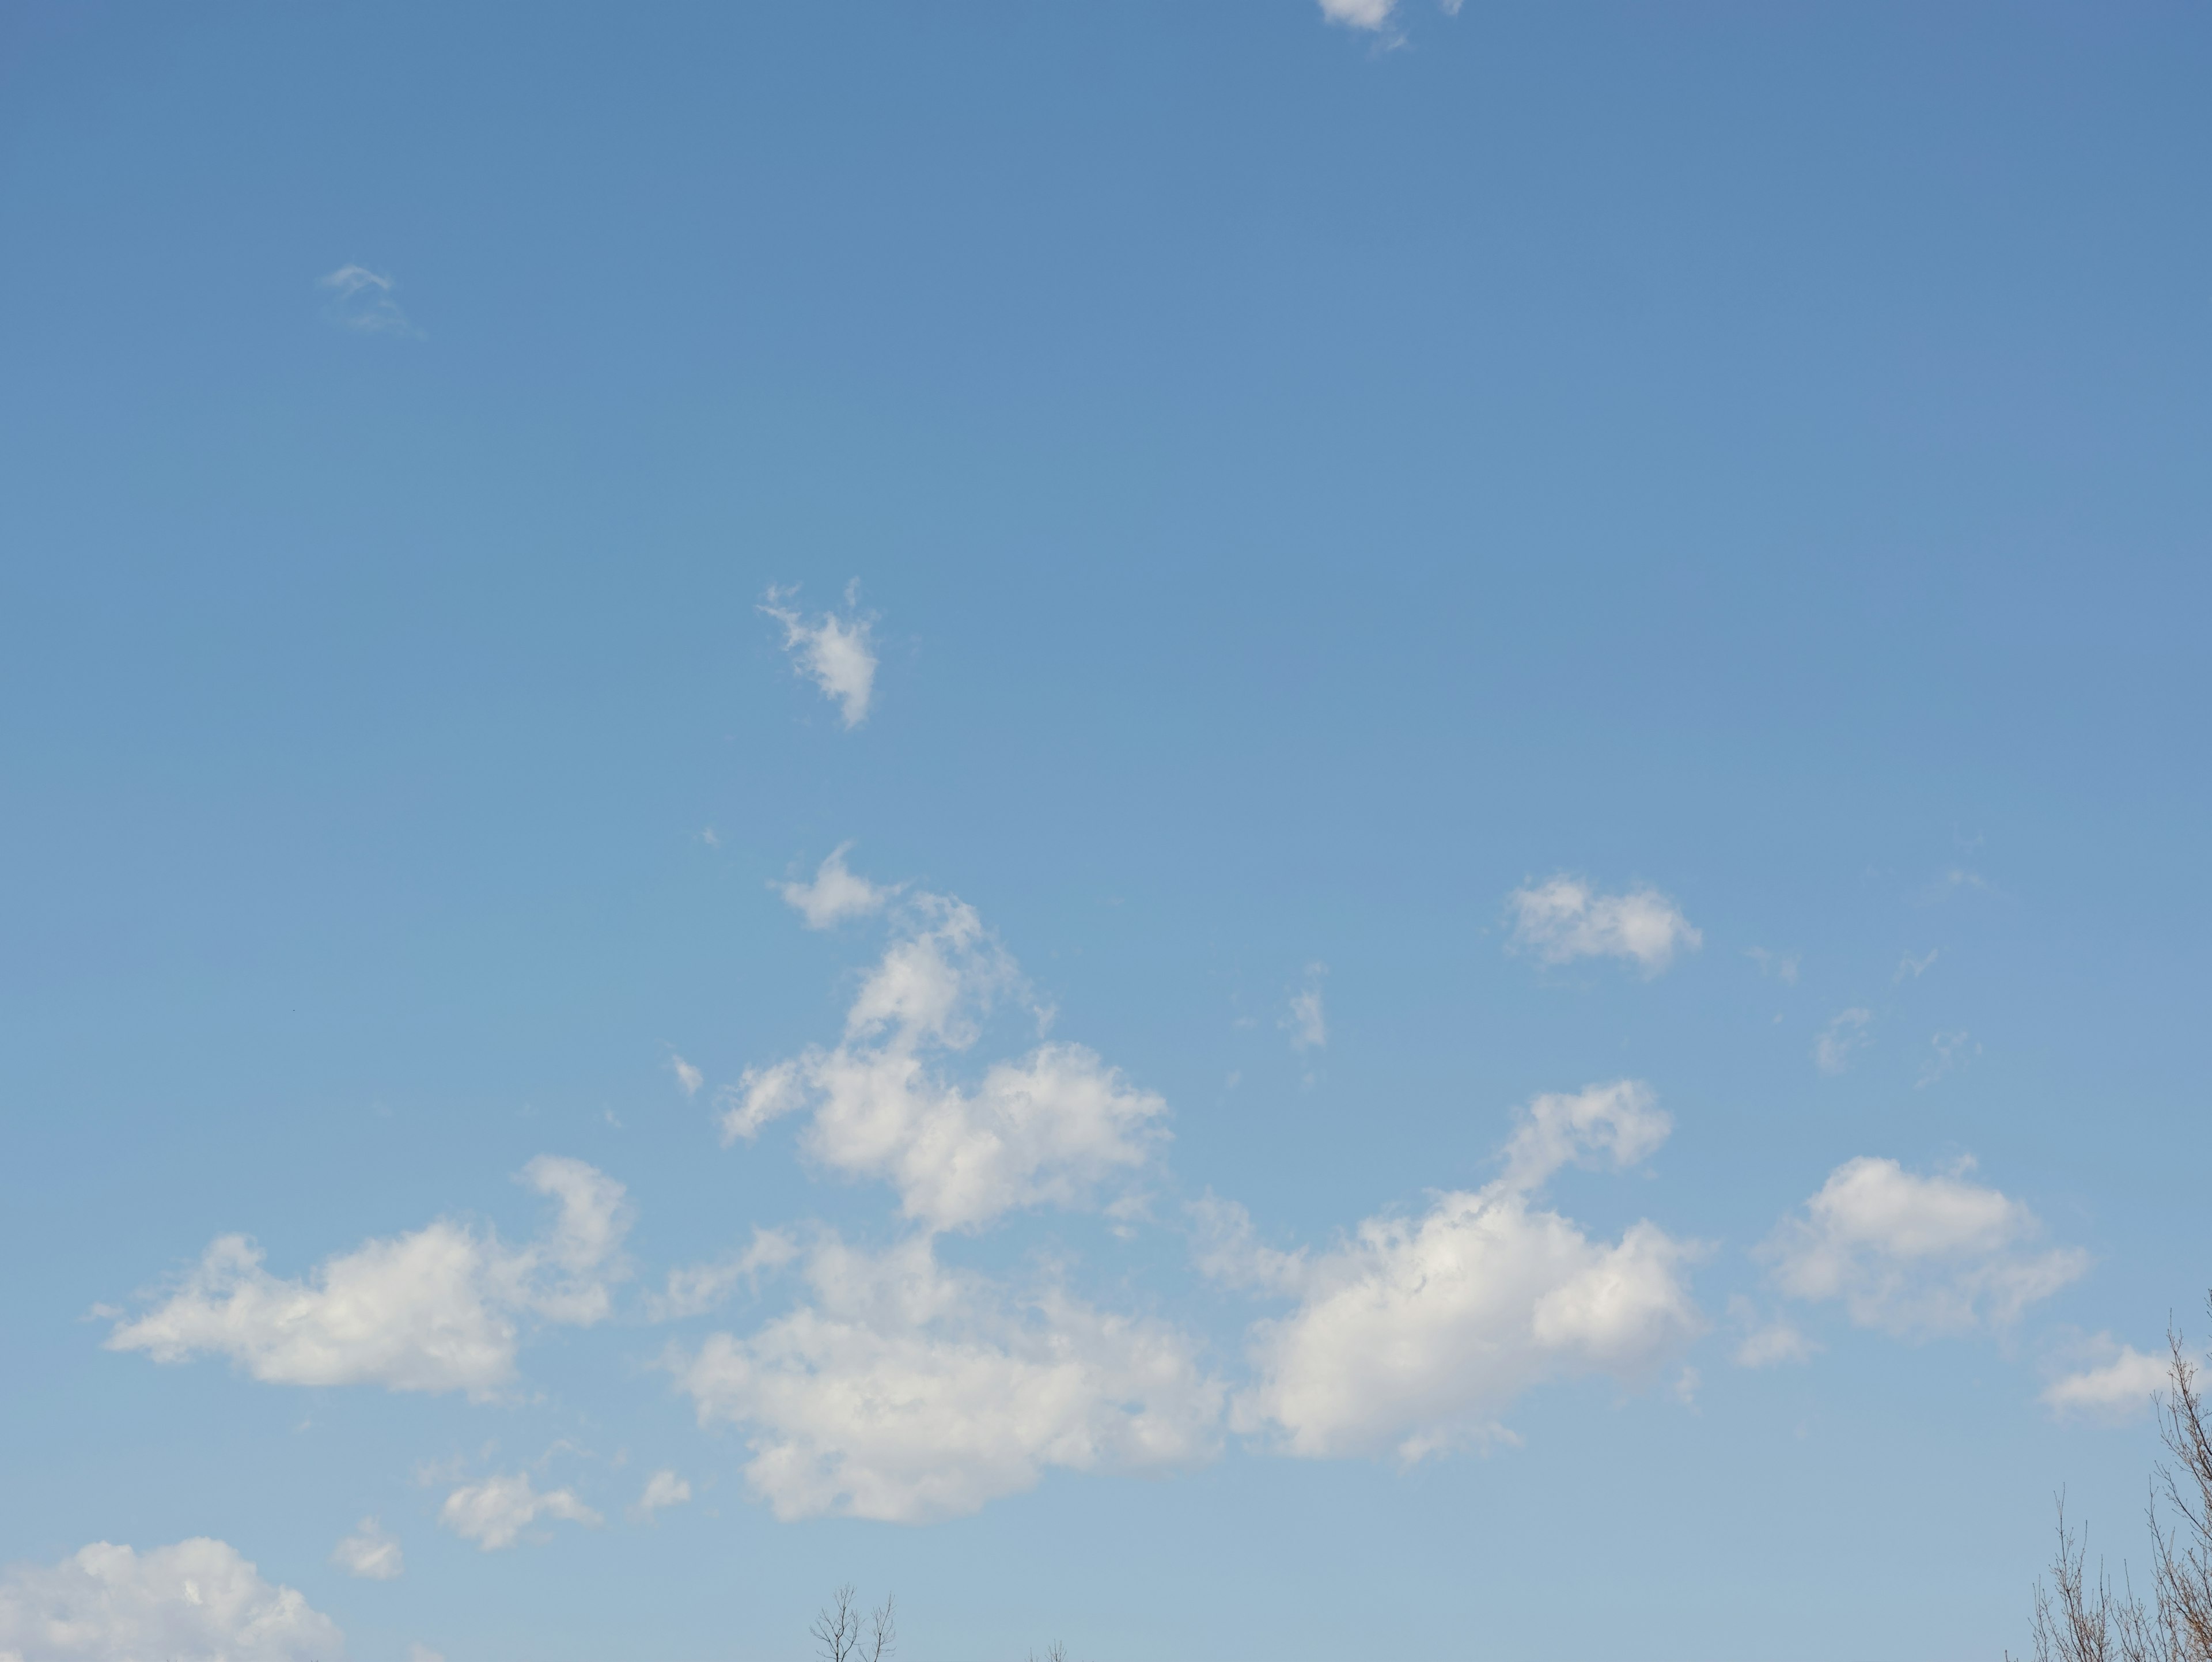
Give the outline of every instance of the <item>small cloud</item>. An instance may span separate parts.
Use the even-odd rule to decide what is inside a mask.
[[[444,1527],[490,1551],[512,1547],[524,1530],[542,1516],[595,1526],[603,1522],[601,1516],[567,1488],[538,1494],[526,1471],[508,1476],[495,1476],[480,1483],[454,1489],[441,1506],[439,1521]]]
[[[1795,985],[1798,981],[1802,955],[1797,953],[1784,954],[1755,947],[1747,950],[1746,954],[1758,965],[1762,977],[1771,977],[1785,985]]]
[[[1990,892],[1992,886],[1980,874],[1961,867],[1950,868],[1929,885],[1924,898],[1930,902],[1939,902],[1965,892]]]
[[[1966,1063],[1973,1056],[1981,1054],[1981,1045],[1972,1042],[1968,1032],[1963,1029],[1949,1032],[1937,1032],[1930,1037],[1931,1055],[1916,1081],[1916,1088],[1925,1088]]]
[[[355,1577],[386,1581],[398,1577],[404,1573],[404,1556],[398,1543],[382,1531],[376,1517],[363,1518],[355,1533],[339,1541],[329,1561]]]
[[[643,1521],[650,1521],[657,1511],[688,1502],[692,1497],[690,1484],[670,1470],[661,1470],[653,1474],[647,1482],[639,1500],[631,1509],[633,1516]]]
[[[1685,1407],[1694,1408],[1696,1404],[1696,1397],[1702,1382],[1701,1374],[1694,1366],[1684,1365],[1672,1388],[1672,1393]]]
[[[408,1648],[408,1662],[446,1662],[442,1654],[419,1642],[410,1642]]]
[[[1873,1012],[1864,1008],[1852,1008],[1838,1014],[1816,1038],[1812,1053],[1815,1066],[1824,1074],[1838,1076],[1848,1069],[1853,1055],[1869,1043]]]
[[[1542,962],[1557,965],[1582,957],[1614,957],[1635,961],[1648,978],[1666,970],[1678,950],[1696,950],[1703,937],[1670,899],[1649,886],[1612,897],[1597,892],[1586,880],[1563,874],[1514,892],[1508,898],[1508,910],[1513,920],[1511,947],[1531,952]]]
[[[1939,955],[1939,949],[1931,948],[1923,956],[1917,959],[1908,953],[1904,956],[1893,977],[1893,984],[1898,984],[1909,978],[1917,979],[1923,975],[1934,965]]]
[[[899,890],[899,886],[878,886],[848,871],[843,858],[854,844],[849,841],[838,846],[823,861],[811,883],[785,882],[771,885],[790,905],[800,912],[807,928],[823,930],[849,918],[868,915],[880,910]]]
[[[752,1244],[742,1253],[717,1263],[672,1268],[668,1273],[665,1293],[647,1295],[647,1319],[655,1322],[680,1320],[706,1313],[726,1300],[741,1283],[757,1292],[760,1276],[789,1265],[799,1254],[799,1244],[786,1233],[756,1227]]]
[[[1786,1364],[1807,1363],[1820,1347],[1791,1324],[1779,1320],[1759,1322],[1755,1305],[1741,1295],[1735,1295],[1729,1300],[1729,1314],[1746,1329],[1745,1336],[1732,1355],[1736,1366],[1755,1369]]]
[[[319,285],[331,293],[331,317],[342,326],[359,332],[422,338],[422,332],[411,323],[393,299],[394,278],[350,263],[319,278]]]
[[[2109,1360],[2058,1378],[2041,1392],[2039,1398],[2055,1415],[2123,1424],[2141,1416],[2166,1391],[2170,1376],[2167,1359],[2142,1353],[2130,1346],[2115,1345],[2109,1334],[2100,1334],[2090,1343],[2093,1350],[2103,1353]]]
[[[718,849],[721,846],[720,836],[713,827],[704,827],[697,834],[698,841],[710,848]]]
[[[1309,965],[1307,987],[1290,996],[1288,1014],[1280,1025],[1290,1031],[1292,1048],[1300,1051],[1323,1047],[1327,1042],[1327,1030],[1320,980],[1326,973],[1326,966],[1318,963]]]
[[[703,1075],[701,1069],[689,1062],[680,1056],[671,1052],[670,1067],[680,1087],[687,1098],[696,1096],[703,1083]]]
[[[811,623],[785,603],[796,590],[770,587],[757,609],[783,625],[785,648],[792,658],[795,673],[812,679],[825,696],[838,703],[843,724],[848,730],[860,725],[868,714],[878,661],[872,637],[872,619],[851,610],[857,600],[857,581],[847,589],[847,612],[824,612]]]

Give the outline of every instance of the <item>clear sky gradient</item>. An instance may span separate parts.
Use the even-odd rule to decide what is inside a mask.
[[[794,1662],[830,1588],[896,1592],[908,1662],[1018,1657],[1060,1637],[1085,1662],[1378,1657],[1928,1662],[2020,1649],[2058,1488],[2112,1560],[2139,1552],[2148,1374],[2170,1320],[2206,1334],[2208,513],[2212,513],[2212,14],[2188,5],[1530,6],[1373,0],[799,7],[191,6],[16,0],[0,32],[0,1653],[31,1662]]]

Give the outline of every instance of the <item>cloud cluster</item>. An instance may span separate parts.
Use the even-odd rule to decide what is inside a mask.
[[[523,1169],[519,1180],[558,1203],[556,1219],[540,1236],[520,1247],[507,1247],[494,1233],[442,1219],[414,1233],[371,1242],[326,1261],[304,1279],[279,1279],[264,1269],[262,1251],[243,1235],[219,1237],[161,1304],[133,1319],[119,1321],[105,1342],[111,1350],[144,1351],[158,1362],[176,1364],[198,1355],[226,1355],[255,1379],[270,1383],[323,1386],[372,1382],[395,1390],[490,1395],[513,1380],[520,1319],[588,1326],[608,1314],[611,1282],[626,1272],[619,1251],[631,1219],[623,1185],[580,1160],[541,1155]]]
[[[1102,1312],[1049,1286],[1024,1294],[939,1264],[927,1235],[872,1255],[830,1236],[817,1245],[807,1263],[808,1300],[746,1339],[718,1332],[695,1354],[671,1358],[678,1389],[693,1400],[700,1423],[743,1426],[752,1452],[746,1476],[781,1519],[835,1514],[907,1523],[953,1517],[1035,1485],[1047,1470],[1135,1470],[1187,1464],[1207,1458],[1215,1445],[1224,1388],[1202,1370],[1191,1342],[1166,1324]]]
[[[1519,1394],[1543,1379],[1594,1372],[1639,1381],[1678,1353],[1705,1328],[1684,1273],[1698,1249],[1641,1221],[1613,1243],[1598,1240],[1536,1198],[1543,1184],[1570,1163],[1626,1167],[1650,1156],[1670,1128],[1646,1085],[1623,1081],[1534,1099],[1505,1150],[1504,1175],[1480,1190],[1439,1194],[1420,1215],[1368,1218],[1347,1241],[1322,1254],[1254,1254],[1237,1215],[1216,1213],[1200,1264],[1227,1278],[1293,1292],[1300,1302],[1288,1316],[1255,1327],[1251,1352],[1259,1379],[1236,1403],[1239,1428],[1268,1432],[1285,1452],[1310,1458],[1395,1451],[1407,1460],[1501,1434],[1495,1417]]]
[[[829,611],[809,621],[787,602],[795,591],[771,587],[757,609],[783,626],[785,651],[792,657],[795,673],[812,679],[823,693],[838,705],[844,728],[856,728],[868,715],[878,659],[872,644],[872,621],[852,610],[856,603],[856,586],[848,586],[845,612]]]
[[[1648,978],[1666,970],[1678,951],[1693,951],[1702,944],[1702,935],[1669,898],[1649,886],[1614,896],[1599,893],[1584,880],[1563,874],[1514,892],[1508,898],[1512,946],[1555,965],[1585,957],[1613,957],[1634,962]]]
[[[1859,1156],[1836,1167],[1798,1215],[1786,1221],[1763,1248],[1777,1286],[1788,1295],[1809,1301],[1841,1300],[1854,1324],[1906,1338],[2006,1328],[2031,1304],[2050,1296],[2086,1272],[2088,1258],[2081,1250],[2040,1247],[2041,1223],[2025,1204],[1968,1179],[1972,1161],[1963,1161],[1948,1172],[1926,1176],[1908,1172],[1894,1160]]]
[[[201,1537],[139,1554],[125,1544],[92,1543],[55,1566],[16,1564],[0,1573],[0,1657],[9,1662],[342,1662],[345,1640],[334,1622],[309,1606],[300,1592],[264,1581],[254,1565],[222,1541]]]
[[[440,1525],[488,1552],[512,1547],[526,1530],[542,1517],[595,1526],[604,1522],[601,1516],[567,1488],[539,1494],[526,1472],[493,1476],[477,1483],[458,1488],[450,1493],[439,1511]]]
[[[920,893],[898,909],[892,941],[854,998],[840,1044],[747,1072],[729,1095],[721,1122],[725,1142],[752,1138],[775,1118],[802,1111],[811,1116],[802,1148],[812,1160],[844,1176],[884,1179],[899,1193],[902,1215],[934,1230],[976,1229],[1018,1208],[1086,1205],[1104,1182],[1138,1172],[1163,1139],[1166,1104],[1158,1094],[1134,1087],[1087,1047],[1063,1042],[1042,1042],[1019,1056],[992,1062],[972,1087],[947,1078],[943,1068],[979,1042],[985,1014],[1022,986],[1016,967],[969,905],[948,897]]]

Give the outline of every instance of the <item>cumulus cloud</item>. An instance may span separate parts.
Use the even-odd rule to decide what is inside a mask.
[[[946,1078],[942,1067],[979,1041],[983,1015],[1022,983],[1012,960],[964,902],[924,892],[898,910],[893,941],[857,991],[839,1044],[746,1072],[727,1096],[721,1123],[725,1142],[751,1138],[775,1118],[804,1111],[811,1116],[802,1145],[809,1158],[848,1177],[882,1178],[897,1190],[903,1215],[935,1230],[976,1228],[1011,1210],[1043,1204],[1086,1205],[1102,1183],[1142,1168],[1164,1135],[1164,1100],[1133,1086],[1087,1047],[1064,1042],[1042,1042],[1020,1056],[991,1063],[971,1087]]]
[[[1846,1071],[1855,1053],[1870,1042],[1873,1012],[1864,1008],[1850,1008],[1838,1014],[1816,1038],[1812,1054],[1818,1070],[1832,1077]]]
[[[478,1483],[458,1488],[449,1495],[439,1511],[441,1526],[489,1551],[512,1547],[526,1529],[543,1517],[596,1526],[604,1519],[568,1488],[537,1493],[526,1472],[491,1476]]]
[[[707,1313],[728,1299],[741,1286],[756,1289],[762,1275],[786,1267],[799,1257],[799,1245],[787,1233],[756,1227],[753,1240],[744,1251],[714,1263],[672,1268],[668,1273],[665,1292],[647,1296],[647,1318],[656,1322],[680,1320]]]
[[[1632,1382],[1650,1377],[1705,1329],[1684,1273],[1698,1250],[1643,1221],[1613,1242],[1592,1239],[1578,1225],[1538,1202],[1540,1187],[1568,1164],[1625,1167],[1644,1160],[1663,1141],[1670,1124],[1644,1084],[1623,1081],[1534,1099],[1504,1152],[1503,1176],[1479,1190],[1440,1193],[1420,1215],[1369,1218],[1341,1245],[1314,1255],[1252,1252],[1237,1215],[1218,1215],[1214,1272],[1295,1291],[1300,1304],[1286,1317],[1255,1325],[1251,1348],[1259,1379],[1236,1403],[1239,1428],[1269,1433],[1285,1452],[1310,1458],[1395,1451],[1404,1460],[1508,1435],[1495,1418],[1520,1393],[1545,1379],[1595,1372]]]
[[[1205,1460],[1215,1450],[1223,1389],[1200,1368],[1194,1342],[1164,1324],[1102,1312],[1051,1287],[1021,1296],[976,1275],[946,1269],[924,1235],[874,1256],[826,1237],[808,1261],[809,1300],[747,1338],[716,1333],[693,1355],[671,1357],[678,1389],[692,1399],[701,1423],[742,1426],[752,1453],[746,1477],[781,1519],[840,1515],[919,1523],[974,1512],[993,1499],[1031,1488],[1050,1467],[1086,1471],[1158,1470]]]
[[[0,1574],[0,1657],[9,1662],[338,1662],[344,1652],[343,1636],[331,1619],[310,1608],[300,1592],[264,1581],[254,1566],[225,1542],[201,1537],[139,1554],[128,1546],[100,1543],[87,1546],[57,1565],[14,1564]]]
[[[2116,1345],[2108,1334],[2100,1334],[2090,1347],[2106,1360],[2057,1378],[2040,1394],[2039,1400],[2058,1415],[2119,1424],[2142,1415],[2167,1390],[2169,1361],[2166,1357],[2144,1354],[2128,1345]]]
[[[650,1519],[658,1511],[688,1502],[692,1497],[690,1484],[671,1470],[660,1470],[650,1476],[632,1511],[634,1515],[641,1519]]]
[[[849,841],[837,847],[823,860],[811,884],[787,882],[774,885],[787,903],[800,912],[808,928],[821,930],[850,918],[869,915],[880,910],[896,892],[896,888],[878,886],[848,871],[843,859],[853,845]]]
[[[358,1578],[382,1580],[396,1579],[404,1573],[404,1556],[398,1543],[383,1531],[375,1517],[363,1518],[356,1532],[340,1540],[331,1556],[331,1562]]]
[[[1317,964],[1309,966],[1307,986],[1290,996],[1288,1014],[1283,1025],[1290,1031],[1292,1048],[1301,1051],[1326,1045],[1327,1030],[1320,978],[1326,973],[1325,966]]]
[[[1810,1301],[1841,1300],[1854,1323],[1903,1337],[1918,1337],[2003,1328],[2029,1305],[2054,1294],[2087,1271],[2087,1256],[2077,1249],[2042,1247],[2040,1222],[2027,1205],[1968,1179],[1972,1161],[1961,1161],[1948,1172],[1923,1176],[1908,1172],[1894,1160],[1859,1156],[1836,1167],[1820,1190],[1761,1247],[1777,1287],[1790,1296]]]
[[[1703,937],[1670,899],[1649,886],[1612,897],[1597,892],[1585,880],[1562,874],[1543,883],[1516,890],[1507,899],[1512,922],[1511,944],[1547,964],[1561,964],[1585,957],[1613,957],[1634,961],[1648,978],[1666,970],[1678,950],[1696,950]]]
[[[878,661],[872,637],[872,621],[852,610],[857,600],[856,583],[847,587],[846,612],[826,612],[810,622],[787,603],[796,590],[770,588],[758,609],[783,626],[785,649],[792,658],[795,672],[811,679],[839,707],[843,725],[849,730],[862,723],[869,710]]]
[[[317,283],[331,295],[331,318],[343,326],[363,332],[376,332],[416,338],[422,333],[405,315],[394,299],[395,279],[356,264],[348,264],[320,277]]]
[[[373,1241],[326,1261],[304,1279],[282,1279],[266,1271],[261,1250],[242,1234],[220,1237],[157,1307],[117,1324],[105,1342],[110,1349],[144,1351],[159,1363],[178,1363],[200,1355],[226,1355],[257,1380],[309,1386],[370,1383],[397,1390],[467,1392],[483,1398],[511,1381],[521,1318],[587,1326],[608,1314],[611,1282],[627,1272],[619,1251],[631,1217],[622,1184],[580,1160],[541,1155],[524,1168],[519,1181],[558,1203],[554,1221],[522,1247],[506,1246],[493,1232],[442,1220],[411,1234]]]

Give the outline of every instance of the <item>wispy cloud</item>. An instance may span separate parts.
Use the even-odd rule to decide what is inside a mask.
[[[631,1509],[632,1515],[641,1520],[650,1520],[658,1511],[689,1502],[693,1496],[690,1484],[670,1469],[654,1471],[649,1478],[638,1501]]]
[[[1937,960],[1940,949],[1931,948],[1925,954],[1917,958],[1908,953],[1902,959],[1893,977],[1893,984],[1900,983],[1907,979],[1917,979],[1924,974]]]
[[[331,318],[343,327],[360,332],[422,338],[422,332],[406,316],[394,298],[395,278],[356,264],[348,264],[319,279],[319,285],[331,294]]]
[[[811,884],[789,881],[771,885],[790,905],[799,912],[809,929],[826,929],[842,921],[878,912],[899,892],[900,886],[880,886],[850,872],[845,865],[845,855],[854,845],[849,841],[838,846],[823,861]]]
[[[1299,1051],[1324,1047],[1327,1042],[1327,1027],[1320,980],[1326,973],[1326,965],[1316,963],[1308,966],[1306,987],[1291,995],[1288,1012],[1281,1025],[1290,1031],[1291,1047]]]
[[[857,612],[858,580],[847,587],[844,612],[827,611],[810,621],[790,604],[797,589],[770,587],[757,609],[783,626],[785,649],[792,658],[795,672],[814,680],[824,695],[838,704],[843,725],[850,730],[866,720],[872,702],[873,680],[878,663],[872,635],[873,619]]]
[[[1947,1032],[1937,1032],[1930,1037],[1931,1053],[1916,1081],[1916,1088],[1924,1088],[1966,1064],[1972,1056],[1980,1054],[1981,1045],[1972,1042],[1968,1031],[1962,1029]]]
[[[1757,964],[1763,977],[1771,977],[1785,985],[1794,985],[1798,982],[1802,957],[1799,953],[1782,953],[1761,947],[1755,947],[1747,949],[1746,955]]]
[[[526,1471],[491,1476],[482,1482],[454,1489],[440,1507],[440,1525],[489,1552],[513,1546],[524,1531],[542,1517],[595,1526],[604,1522],[600,1515],[567,1488],[541,1493],[536,1491]]]
[[[1847,1070],[1854,1054],[1871,1042],[1870,1026],[1874,1019],[1872,1011],[1861,1006],[1842,1010],[1816,1038],[1812,1054],[1816,1067],[1825,1075],[1839,1075]]]
[[[2100,1359],[2091,1365],[2058,1377],[2039,1394],[2039,1400],[2058,1416],[2119,1424],[2142,1416],[2167,1388],[2169,1360],[2115,1343],[2108,1333],[2100,1333],[2086,1347]]]
[[[1666,970],[1678,950],[1696,950],[1703,938],[1671,899],[1647,886],[1614,896],[1600,893],[1586,880],[1563,874],[1513,892],[1506,906],[1513,924],[1510,945],[1555,965],[1585,957],[1614,957],[1635,962],[1648,978]]]
[[[363,1518],[356,1532],[341,1540],[331,1553],[331,1562],[358,1578],[381,1580],[396,1579],[404,1573],[404,1555],[398,1543],[382,1530],[376,1517]]]
[[[670,1068],[679,1087],[687,1097],[696,1096],[703,1083],[704,1076],[702,1071],[680,1056],[672,1053],[670,1059]]]

